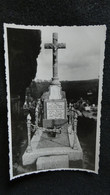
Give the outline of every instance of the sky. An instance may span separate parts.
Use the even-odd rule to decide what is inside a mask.
[[[58,72],[59,80],[82,80],[97,79],[99,76],[99,71],[101,62],[100,61],[102,53],[102,46],[105,40],[105,26],[101,25],[103,26],[86,26],[80,27],[76,26],[70,27],[60,27],[56,26],[50,27],[49,26],[43,27],[44,26],[40,27],[37,28],[41,30],[41,40],[42,42],[41,47],[41,51],[37,59],[38,66],[37,68],[37,72],[35,80],[37,79],[46,80],[50,80],[52,77],[52,49],[44,49],[44,44],[47,43],[52,43],[52,33],[54,32],[58,33],[58,43],[65,43],[66,45],[66,49],[58,49]],[[103,51],[104,53],[104,49],[103,47]]]

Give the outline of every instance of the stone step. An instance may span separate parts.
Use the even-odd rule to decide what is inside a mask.
[[[49,156],[39,157],[37,161],[36,162],[36,169],[39,170],[52,169],[65,168],[69,168],[69,160],[68,155],[56,155],[52,156]]]

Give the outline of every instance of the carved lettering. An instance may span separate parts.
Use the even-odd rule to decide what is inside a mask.
[[[63,102],[47,102],[47,119],[64,119],[65,117],[65,103]]]

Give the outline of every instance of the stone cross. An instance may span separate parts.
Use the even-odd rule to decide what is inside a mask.
[[[53,73],[52,84],[56,85],[59,84],[58,71],[58,49],[61,49],[66,48],[66,44],[62,43],[58,43],[58,33],[53,33],[53,43],[47,43],[44,45],[45,49],[53,49]]]

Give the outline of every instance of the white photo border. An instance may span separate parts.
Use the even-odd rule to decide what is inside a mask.
[[[7,114],[8,124],[8,133],[9,151],[9,163],[10,171],[9,169],[10,175],[10,180],[21,177],[22,176],[29,175],[35,173],[51,171],[69,170],[80,171],[85,171],[90,173],[94,173],[98,174],[99,168],[99,164],[100,146],[100,138],[101,130],[100,132],[101,126],[101,104],[102,100],[103,82],[103,73],[105,53],[105,49],[106,31],[106,25],[94,25],[97,26],[103,26],[105,33],[104,40],[101,46],[100,65],[100,71],[99,84],[98,103],[98,113],[97,117],[96,140],[96,146],[95,165],[95,171],[85,169],[71,168],[66,168],[43,170],[37,171],[24,173],[19,175],[13,176],[13,169],[12,150],[12,143],[11,118],[11,114],[10,95],[10,88],[9,69],[9,63],[8,48],[7,29],[7,28],[20,29],[27,29],[36,30],[41,28],[42,27],[51,27],[51,26],[41,26],[22,25],[10,24],[4,23],[4,41],[5,59],[6,76],[7,94],[7,106],[8,110]],[[89,27],[87,26],[57,26],[58,27],[80,27]],[[57,27],[56,26],[52,26],[53,27]],[[91,24],[90,26],[92,26]]]

